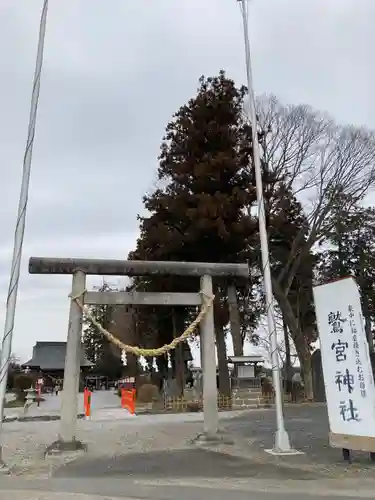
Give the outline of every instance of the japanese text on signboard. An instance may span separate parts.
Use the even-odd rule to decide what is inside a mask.
[[[363,371],[360,358],[359,346],[357,336],[357,331],[354,319],[354,312],[353,308],[350,304],[348,307],[348,318],[340,311],[330,312],[327,318],[333,340],[331,347],[337,367],[334,381],[337,389],[343,396],[340,402],[338,410],[343,421],[347,422],[352,421],[360,421],[360,415],[355,403],[356,390],[358,382],[361,396],[366,398],[366,393],[364,381]],[[358,375],[352,372],[347,362],[348,352],[351,351],[352,346],[356,356],[356,367]],[[344,329],[349,326],[353,345],[350,346],[344,334]]]
[[[364,375],[363,368],[360,356],[359,346],[357,334],[357,330],[356,325],[354,319],[354,312],[353,308],[350,304],[348,308],[349,318],[349,322],[355,356],[355,361],[360,392],[362,397],[366,397],[366,388]]]

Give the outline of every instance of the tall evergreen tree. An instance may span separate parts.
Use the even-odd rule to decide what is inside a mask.
[[[141,234],[131,258],[140,259],[221,262],[244,262],[246,255],[245,251],[256,230],[256,219],[245,213],[244,208],[252,206],[256,198],[253,175],[249,165],[252,150],[251,141],[251,131],[243,115],[243,107],[246,91],[244,87],[239,88],[222,72],[216,77],[200,79],[197,95],[179,109],[167,127],[159,159],[158,177],[165,187],[157,189],[150,195],[144,197],[144,204],[150,215],[140,218]],[[224,334],[224,327],[228,320],[228,315],[223,308],[223,299],[226,294],[223,282],[218,280],[213,283],[217,299],[215,306],[215,321],[219,366],[219,382],[221,393],[229,392],[229,382]],[[198,284],[189,280],[168,280],[154,280],[153,285],[162,289],[165,285],[172,289],[197,289]]]
[[[348,276],[354,276],[358,285],[361,296],[362,309],[365,321],[365,328],[371,351],[373,351],[373,338],[375,327],[375,208],[365,208],[352,200],[349,196],[343,193],[334,205],[330,219],[326,222],[331,228],[327,239],[322,242],[327,248],[320,253],[317,269],[319,281],[328,281]]]

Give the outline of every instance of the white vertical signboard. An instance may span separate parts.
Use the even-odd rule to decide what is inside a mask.
[[[346,278],[313,288],[318,329],[321,349],[322,363],[332,445],[347,448],[374,451],[374,443],[361,439],[351,440],[350,436],[357,437],[375,438],[375,389],[367,341],[364,329],[359,291],[353,278]]]

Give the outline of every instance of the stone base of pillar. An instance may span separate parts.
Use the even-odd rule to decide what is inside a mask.
[[[0,464],[0,476],[3,475],[9,475],[11,471],[10,467],[8,467],[5,463],[1,461]]]
[[[87,445],[81,442],[76,440],[70,441],[65,441],[58,439],[46,448],[45,456],[56,455],[80,451],[87,452]]]
[[[199,434],[194,438],[190,441],[194,444],[207,446],[220,444],[233,445],[234,441],[229,434],[224,431],[218,430],[218,432],[214,434],[205,433],[205,432]]]

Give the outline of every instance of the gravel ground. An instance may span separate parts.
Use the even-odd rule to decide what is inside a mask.
[[[78,421],[78,427],[77,438],[88,445],[88,451],[84,456],[90,460],[101,457],[110,457],[132,453],[141,453],[159,450],[174,449],[181,449],[189,446],[189,441],[202,431],[202,423],[193,418],[191,422],[181,422],[179,418],[164,418],[158,419],[152,416],[145,416],[132,419],[105,421]],[[3,459],[11,469],[13,474],[35,476],[50,476],[56,468],[79,457],[81,453],[74,453],[58,457],[49,457],[44,460],[44,452],[47,446],[55,440],[58,434],[59,426],[59,421],[49,422],[17,422],[4,424],[3,449]],[[160,423],[156,423],[159,419]]]
[[[311,472],[315,471],[329,477],[341,477],[355,476],[359,474],[375,478],[375,465],[370,461],[368,453],[352,452],[353,464],[349,465],[343,461],[341,449],[330,448],[328,440],[329,427],[326,407],[322,405],[291,405],[285,408],[285,424],[293,447],[303,452],[303,455],[276,457],[265,454],[263,450],[273,447],[275,432],[275,411],[260,411],[241,415],[230,420],[226,425],[227,431],[234,437],[236,444],[231,451],[243,456],[247,456],[276,465],[281,464],[306,470]]]
[[[301,498],[301,492],[314,498],[333,495],[350,498],[372,496],[375,483],[373,468],[359,459],[358,463],[348,467],[342,463],[339,451],[327,448],[327,423],[324,416],[324,408],[300,406],[286,409],[286,419],[293,444],[306,453],[295,457],[274,457],[264,452],[263,448],[272,446],[274,427],[274,411],[235,412],[221,415],[221,425],[234,439],[234,444],[204,445],[192,444],[192,439],[202,431],[202,414],[142,416],[120,420],[78,421],[77,438],[88,444],[88,452],[43,458],[45,447],[55,440],[59,430],[59,422],[15,422],[4,425],[4,459],[12,468],[10,477],[0,479],[0,498],[58,500],[60,496],[51,493],[66,492],[61,498],[69,498],[68,493],[84,494],[82,500],[106,499],[125,497],[159,500],[198,498],[224,499],[230,494],[234,500],[281,498]],[[43,490],[52,492],[40,495]],[[183,487],[186,492],[181,496]]]

